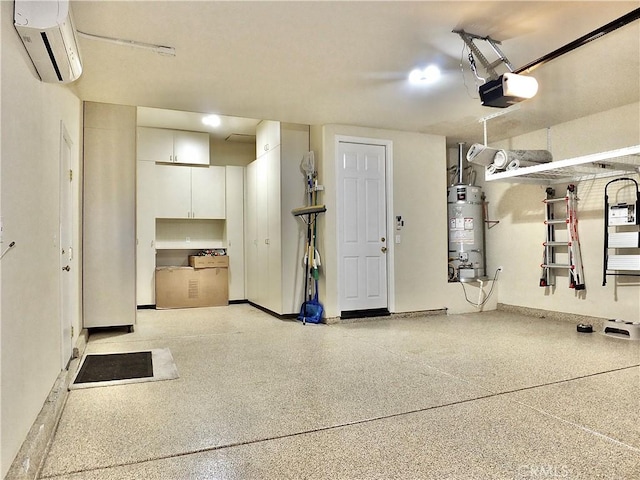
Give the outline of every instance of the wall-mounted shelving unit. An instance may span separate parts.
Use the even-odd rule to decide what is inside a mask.
[[[485,170],[485,180],[518,183],[549,184],[574,182],[614,176],[625,175],[632,173],[640,173],[640,145],[636,145],[619,149],[568,159],[505,171],[491,174]]]

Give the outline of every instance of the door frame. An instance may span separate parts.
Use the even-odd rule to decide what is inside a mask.
[[[335,135],[334,147],[335,169],[335,185],[339,184],[340,175],[339,166],[340,159],[338,154],[341,143],[352,143],[368,145],[381,146],[385,147],[385,189],[387,244],[386,262],[387,274],[387,307],[390,313],[395,312],[395,288],[394,261],[395,241],[393,216],[394,212],[393,205],[393,141],[391,140],[343,135]],[[342,310],[340,290],[342,286],[343,276],[341,259],[342,249],[338,226],[338,217],[336,212],[336,244],[337,290],[338,294],[336,299],[338,315]],[[338,206],[342,200],[341,189],[336,187],[335,200]]]
[[[59,224],[58,240],[59,254],[59,305],[60,327],[60,353],[61,369],[66,369],[73,354],[73,331],[75,302],[74,289],[75,262],[74,245],[73,185],[71,176],[73,169],[73,141],[64,124],[61,120],[60,126],[59,169],[59,208],[58,212]],[[69,152],[68,157],[65,161],[65,144]],[[71,272],[62,270],[66,266],[71,267]],[[69,252],[62,253],[62,249],[69,247]],[[68,239],[70,244],[64,246],[63,242]]]

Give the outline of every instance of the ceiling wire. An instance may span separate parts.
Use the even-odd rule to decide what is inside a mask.
[[[473,54],[474,53],[470,51],[468,55],[469,64],[472,71],[477,80],[481,80],[484,83],[486,83],[486,79],[484,77],[480,77],[477,71],[477,68]]]
[[[468,96],[473,99],[477,99],[480,97],[472,95],[467,84],[465,75],[464,62],[465,51],[468,47],[463,43],[460,60],[460,67],[463,83]],[[477,80],[481,78],[477,75],[477,71],[475,67],[475,61],[471,62],[472,58],[473,60],[472,52],[469,51],[468,58],[470,61],[470,68],[474,74],[475,80],[474,78],[475,91],[477,92],[479,87]]]

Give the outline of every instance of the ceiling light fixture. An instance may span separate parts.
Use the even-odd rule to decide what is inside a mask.
[[[218,115],[214,114],[213,114],[205,116],[202,120],[202,123],[208,126],[215,127],[219,127],[221,124],[221,119]]]
[[[425,84],[429,84],[434,82],[440,78],[440,69],[434,65],[430,65],[423,69],[415,69],[411,71],[409,75],[409,82],[415,85]]]

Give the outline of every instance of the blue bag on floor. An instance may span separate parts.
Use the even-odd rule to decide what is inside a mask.
[[[315,323],[320,323],[322,319],[323,311],[323,306],[319,303],[316,295],[313,300],[307,301],[302,304],[301,310],[298,319],[304,322]]]

